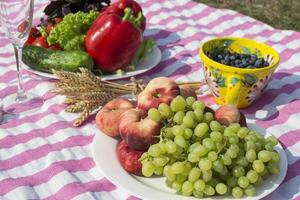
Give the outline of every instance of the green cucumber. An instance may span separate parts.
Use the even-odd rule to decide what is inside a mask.
[[[51,73],[53,69],[54,70],[61,70],[75,72],[79,71],[79,68],[86,68],[92,71],[93,65],[93,60],[86,52],[82,51],[73,50],[71,51],[67,51],[51,50],[36,46],[28,45],[23,48],[22,59],[25,64],[31,68],[39,71]]]

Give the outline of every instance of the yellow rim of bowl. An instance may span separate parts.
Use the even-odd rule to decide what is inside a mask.
[[[201,59],[201,55],[202,56],[213,64],[213,67],[222,68],[226,71],[232,72],[233,68],[240,73],[258,72],[274,68],[277,66],[280,60],[280,58],[278,52],[272,47],[264,43],[257,42],[257,41],[246,38],[234,37],[219,37],[217,38],[211,39],[207,41],[202,44],[199,52],[200,56]],[[267,67],[250,69],[246,69],[234,67],[232,66],[224,65],[213,60],[206,55],[203,50],[203,46],[209,42],[223,40],[225,39],[240,40],[250,41],[248,42],[255,43],[256,46],[262,46],[269,49],[272,53],[272,55],[274,58],[274,64],[271,65]],[[202,58],[202,63],[204,63]]]

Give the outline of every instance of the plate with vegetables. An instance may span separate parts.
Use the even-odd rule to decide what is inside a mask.
[[[144,37],[144,33],[146,25],[146,20],[143,14],[142,9],[138,3],[132,0],[120,0],[110,5],[110,1],[99,0],[95,1],[63,1],[57,0],[52,2],[44,9],[45,16],[39,25],[31,29],[30,35],[23,48],[23,62],[27,65],[26,68],[39,75],[51,78],[55,78],[51,70],[78,71],[80,67],[86,68],[101,76],[105,80],[111,80],[133,76],[144,72],[153,68],[160,62],[161,56],[161,52],[153,39]]]
[[[158,77],[150,81],[144,90],[137,96],[137,103],[133,103],[126,99],[117,98],[107,103],[96,115],[96,125],[99,130],[95,135],[92,146],[93,157],[96,165],[110,181],[126,190],[131,194],[143,199],[161,199],[184,200],[200,198],[211,199],[227,199],[240,198],[249,200],[260,199],[274,191],[284,179],[287,171],[287,159],[283,148],[276,138],[270,134],[262,135],[257,127],[247,127],[244,115],[236,107],[229,105],[221,106],[215,111],[209,108],[201,100],[196,100],[195,95],[190,96],[183,93],[173,80],[163,77]]]

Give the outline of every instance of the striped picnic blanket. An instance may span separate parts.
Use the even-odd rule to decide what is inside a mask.
[[[147,27],[146,36],[154,38],[162,52],[163,56],[162,60],[158,66],[139,77],[147,79],[158,76],[168,76],[179,81],[198,81],[202,79],[201,64],[198,55],[199,45],[204,41],[213,37],[230,35],[250,38],[272,45],[280,54],[281,60],[278,68],[264,94],[255,104],[243,111],[251,122],[257,124],[278,137],[285,149],[289,164],[287,176],[279,188],[265,199],[275,200],[300,199],[300,88],[300,33],[292,31],[278,30],[251,18],[230,10],[216,9],[192,1],[174,0],[170,1],[160,0],[139,0],[147,18]],[[32,72],[24,71],[24,83],[25,89],[42,97],[45,103],[41,106],[33,104],[19,110],[18,120],[11,120],[7,123],[0,125],[0,199],[60,199],[80,199],[131,200],[136,199],[121,188],[107,180],[95,166],[90,149],[94,135],[97,131],[93,120],[79,128],[73,128],[72,123],[76,115],[64,112],[63,97],[54,95],[50,91],[53,87],[52,80],[36,76]],[[4,34],[0,32],[0,99],[15,93],[17,88],[15,60],[12,47]],[[43,9],[48,2],[44,0],[35,1],[34,24],[38,23]],[[214,104],[210,97],[201,97],[209,104]]]

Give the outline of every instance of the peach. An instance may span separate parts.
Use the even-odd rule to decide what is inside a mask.
[[[159,77],[153,79],[149,82],[144,90],[139,94],[137,99],[138,103],[138,108],[141,109],[146,112],[151,108],[156,108],[158,107],[160,103],[165,103],[169,104],[172,100],[172,99],[178,95],[179,95],[180,91],[178,86],[174,80],[164,77]]]
[[[231,105],[224,105],[220,107],[215,111],[214,116],[215,119],[222,124],[227,126],[231,124],[231,123],[235,123],[237,122],[241,124],[243,126],[247,126],[245,117],[235,106]]]
[[[128,100],[120,98],[117,98],[112,100],[102,107],[102,109],[97,113],[96,118],[96,124],[99,130],[106,134],[106,135],[114,137],[119,135],[119,129],[120,119],[122,114],[129,109],[133,108],[133,107],[132,103]]]
[[[130,109],[122,114],[119,127],[119,132],[123,140],[125,140],[129,147],[135,150],[146,150],[152,144],[158,141],[158,140],[155,136],[159,135],[160,133],[160,129],[161,125],[147,117],[145,118],[144,119],[145,115],[144,112],[138,109]]]
[[[123,168],[124,169],[128,172],[137,175],[141,176],[142,175],[141,171],[142,165],[140,161],[139,160],[142,155],[145,152],[143,151],[139,151],[131,149],[128,145],[123,139],[122,141],[118,143],[117,147],[117,151],[116,151],[119,162]]]

